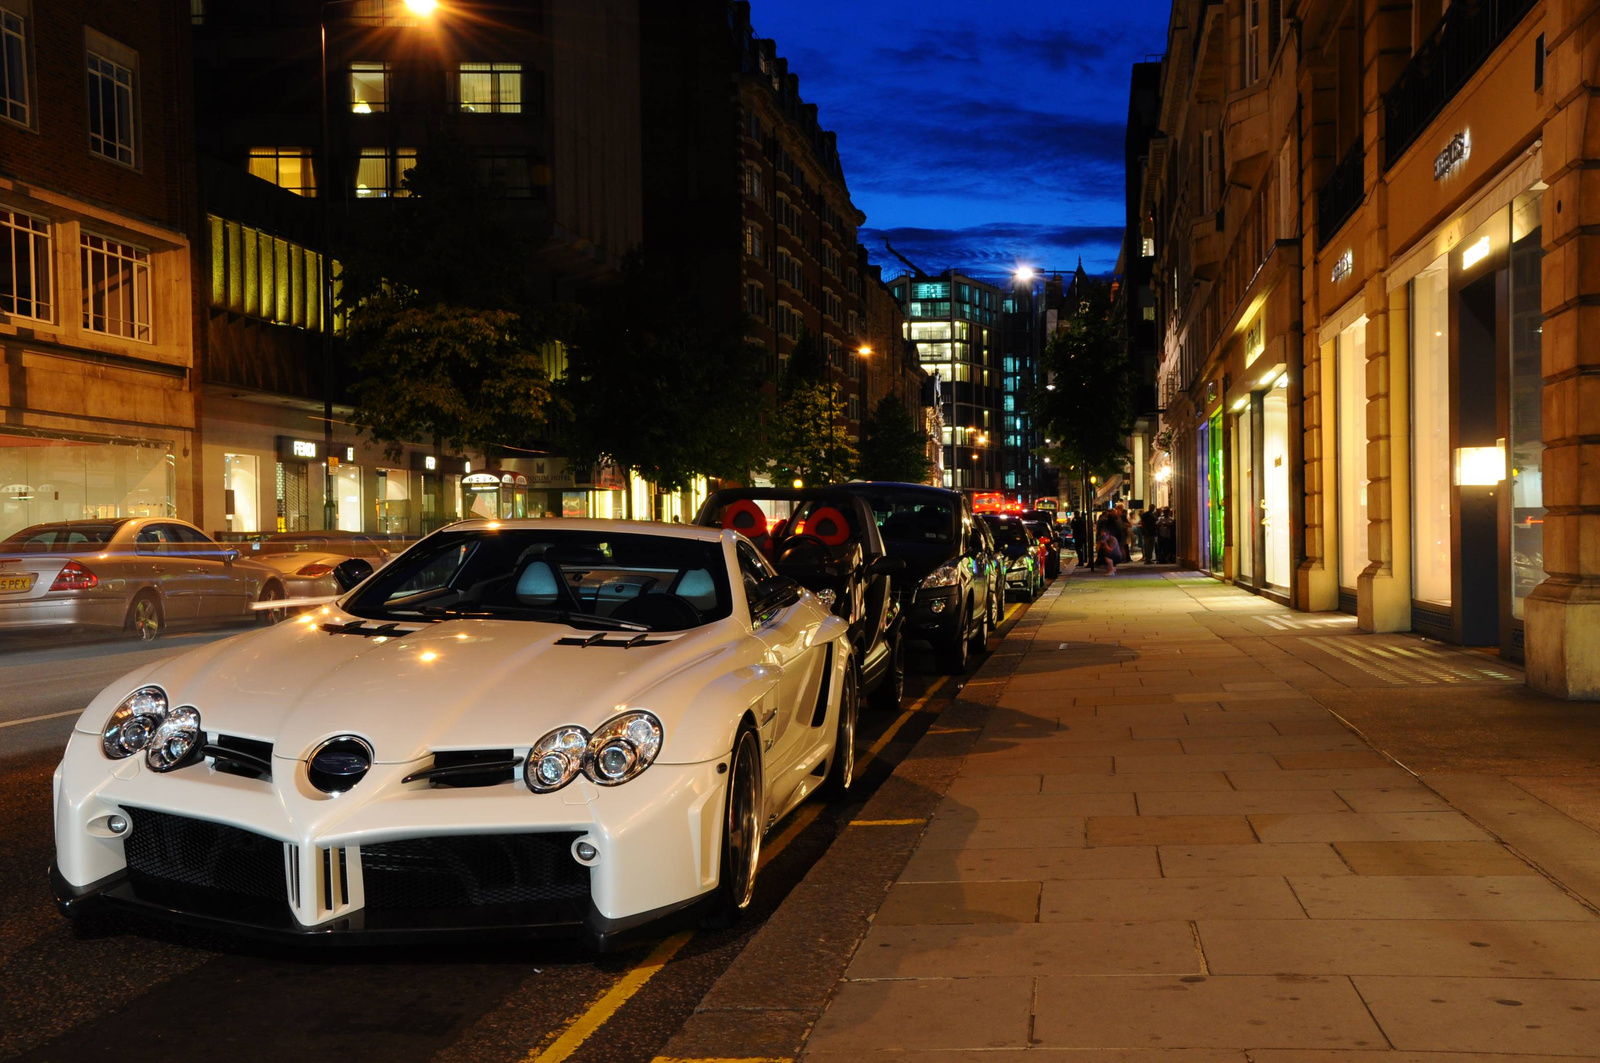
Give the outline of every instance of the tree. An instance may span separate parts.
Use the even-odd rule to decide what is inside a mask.
[[[858,455],[838,417],[840,405],[829,367],[808,331],[803,330],[791,353],[785,371],[778,384],[778,403],[766,425],[772,462],[770,474],[775,484],[786,485],[797,479],[808,487],[840,482],[852,476]]]
[[[928,436],[916,423],[899,394],[890,394],[881,399],[868,422],[863,426],[865,437],[861,449],[858,473],[862,478],[913,483],[924,482],[932,465],[927,455]]]
[[[765,375],[763,351],[751,344],[739,328],[710,325],[683,294],[685,286],[662,265],[637,252],[626,262],[620,283],[593,293],[579,320],[568,355],[567,373],[557,389],[570,415],[560,434],[572,461],[591,464],[604,461],[635,470],[662,489],[687,488],[695,474],[743,480],[764,463],[760,426]]]
[[[570,311],[539,299],[530,241],[478,179],[468,150],[443,137],[419,153],[417,166],[403,178],[408,195],[394,199],[369,231],[361,234],[341,273],[341,303],[347,310],[354,418],[396,454],[404,441],[433,440],[457,450],[531,446],[543,433],[552,398],[546,368],[547,354],[569,328]]]
[[[1131,374],[1119,317],[1112,312],[1110,286],[1093,283],[1081,275],[1068,297],[1079,301],[1075,310],[1066,316],[1059,331],[1046,345],[1041,362],[1054,387],[1035,394],[1035,413],[1043,435],[1055,441],[1045,453],[1058,468],[1073,471],[1080,481],[1092,474],[1102,478],[1125,470],[1129,457],[1125,442],[1132,418]]]

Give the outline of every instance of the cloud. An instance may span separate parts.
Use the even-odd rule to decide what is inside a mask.
[[[931,275],[953,268],[984,279],[1004,280],[1023,264],[1051,270],[1074,269],[1080,256],[1089,272],[1106,273],[1114,267],[1124,234],[1121,225],[1049,225],[1001,221],[963,228],[901,227],[860,230],[860,237],[875,264],[882,266],[886,277],[906,272],[904,265],[885,248],[884,240]]]
[[[1107,58],[1109,48],[1120,41],[1122,34],[1108,30],[1086,33],[1075,30],[1012,32],[1005,34],[998,39],[999,46],[1013,59],[1023,57],[1051,71],[1061,72],[1071,68],[1082,70],[1093,69],[1099,61]]]

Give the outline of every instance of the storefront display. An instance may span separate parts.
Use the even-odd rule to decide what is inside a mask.
[[[1288,378],[1284,374],[1265,392],[1262,402],[1262,431],[1260,523],[1263,529],[1264,580],[1268,586],[1281,591],[1288,590],[1292,577],[1291,565]]]
[[[1235,473],[1233,483],[1235,504],[1233,508],[1236,579],[1254,586],[1256,575],[1254,550],[1256,535],[1256,488],[1254,462],[1254,441],[1253,422],[1255,414],[1253,400],[1248,396],[1243,400],[1245,404],[1236,417],[1234,457]]]
[[[1544,578],[1543,558],[1542,425],[1542,350],[1540,194],[1534,193],[1519,197],[1512,207],[1512,243],[1510,259],[1510,394],[1509,398],[1510,552],[1511,613],[1517,619],[1523,616],[1524,600]]]
[[[1448,608],[1452,601],[1452,551],[1453,537],[1451,511],[1449,276],[1447,256],[1441,256],[1412,280],[1411,404],[1414,598],[1418,601]]]
[[[1366,386],[1366,317],[1362,317],[1339,333],[1336,344],[1338,518],[1339,540],[1339,585],[1342,591],[1355,592],[1360,575],[1369,563]]]
[[[225,453],[223,457],[224,475],[224,516],[227,532],[256,532],[265,530],[260,525],[260,489],[259,476],[260,460],[256,455]]]
[[[56,437],[0,432],[0,537],[36,523],[69,520],[145,516],[175,516],[175,459],[171,442],[108,440],[89,437]]]

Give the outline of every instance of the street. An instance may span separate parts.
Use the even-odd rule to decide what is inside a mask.
[[[901,713],[864,712],[856,741],[861,761],[850,798],[835,805],[809,800],[767,835],[753,908],[739,927],[724,931],[697,930],[684,944],[667,935],[599,960],[575,944],[547,941],[418,949],[287,950],[144,923],[77,929],[56,914],[43,873],[52,856],[49,781],[74,714],[108,681],[142,663],[237,633],[225,630],[162,639],[151,645],[123,642],[12,646],[0,656],[0,683],[7,692],[0,764],[0,800],[7,857],[0,867],[0,887],[11,901],[0,915],[0,960],[8,988],[0,1003],[0,1058],[164,1060],[197,1037],[230,1059],[274,1061],[314,1052],[393,1060],[649,1061],[681,1025],[713,983],[958,691],[963,677],[930,675],[929,662],[915,652]],[[659,975],[636,987],[628,978],[663,940],[678,947]],[[1014,604],[1003,633],[1028,607]],[[174,1004],[173,1022],[151,1021]]]

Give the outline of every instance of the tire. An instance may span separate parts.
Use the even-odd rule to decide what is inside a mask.
[[[885,674],[869,697],[869,702],[875,710],[892,712],[898,710],[904,697],[905,679],[905,641],[903,635],[897,633],[894,637]]]
[[[987,640],[990,629],[990,615],[986,609],[978,629],[971,637],[969,641],[969,653],[974,654],[982,654],[987,652]]]
[[[953,626],[953,631],[934,644],[938,667],[943,674],[957,675],[964,674],[968,663],[969,644],[967,635],[968,615],[968,607],[964,604]]]
[[[1003,577],[998,587],[990,586],[989,603],[990,626],[992,630],[998,628],[1005,618],[1005,590]]]
[[[152,592],[144,591],[136,595],[129,607],[124,626],[124,632],[134,638],[146,642],[153,641],[165,631],[164,614],[159,598]]]
[[[854,779],[855,758],[855,738],[860,706],[859,682],[854,662],[846,663],[843,689],[842,689],[835,744],[823,790],[827,798],[834,799],[847,796]]]
[[[749,906],[753,894],[762,836],[759,738],[755,729],[746,724],[739,729],[729,756],[729,771],[719,867],[719,881],[703,921],[710,928],[725,928],[735,925]]]
[[[287,614],[286,609],[272,609],[255,612],[255,619],[258,626],[266,627],[275,625],[283,620]],[[261,590],[256,602],[261,602],[281,600],[286,597],[283,587],[276,583],[269,583]]]

